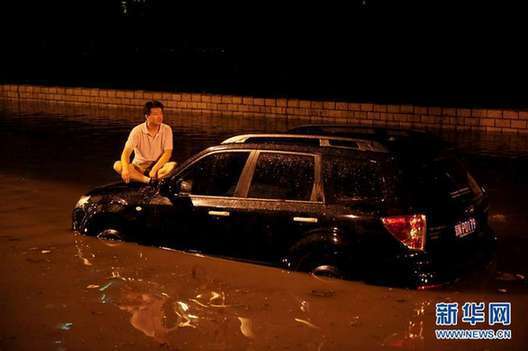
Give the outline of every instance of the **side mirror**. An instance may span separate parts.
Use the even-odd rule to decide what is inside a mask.
[[[175,181],[176,180],[170,181],[166,180],[161,183],[159,193],[160,195],[168,198],[173,205],[178,207],[178,208],[187,210],[192,209],[192,203],[191,199],[189,195],[191,193],[192,183],[187,181],[181,181],[183,180]]]
[[[180,180],[179,181],[169,180],[161,180],[159,191],[160,195],[167,197],[170,199],[175,199],[182,196],[186,196],[190,194],[192,189],[192,182]]]

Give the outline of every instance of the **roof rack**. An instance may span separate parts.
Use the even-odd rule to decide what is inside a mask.
[[[312,146],[351,149],[363,151],[387,152],[387,149],[380,143],[376,141],[357,138],[352,138],[305,134],[279,134],[281,133],[269,134],[259,133],[257,134],[246,134],[234,136],[223,141],[222,144],[245,143],[256,143],[289,144]]]
[[[302,125],[289,129],[288,133],[298,134],[299,132],[309,134],[315,134],[319,133],[330,134],[333,132],[337,133],[341,132],[354,133],[354,132],[373,135],[388,135],[392,134],[401,135],[425,135],[430,134],[425,131],[415,129],[392,127],[359,125],[349,124],[330,124],[321,123],[319,124],[308,124]]]
[[[298,135],[323,135],[332,138],[342,137],[347,138],[356,138],[376,142],[383,146],[388,152],[402,152],[406,153],[414,150],[417,152],[438,152],[442,150],[451,150],[455,147],[436,135],[426,131],[411,129],[393,127],[375,126],[359,126],[352,124],[310,124],[303,125],[290,129],[286,133]]]

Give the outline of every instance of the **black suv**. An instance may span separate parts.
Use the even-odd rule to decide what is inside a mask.
[[[385,134],[353,131],[354,136],[334,136],[329,130],[303,136],[307,131],[301,128],[283,134],[229,138],[224,144],[206,149],[185,162],[157,186],[117,183],[94,189],[80,199],[73,211],[73,229],[80,233],[108,239],[132,240],[144,243],[198,251],[221,256],[266,263],[317,274],[376,280],[385,283],[412,286],[423,288],[452,280],[468,267],[467,263],[487,260],[493,252],[495,237],[487,225],[487,194],[446,147],[432,147],[430,138],[421,139],[414,134],[385,131]],[[414,140],[429,145],[409,153],[406,148],[395,149],[394,145],[413,145]],[[372,145],[366,148],[358,145]]]

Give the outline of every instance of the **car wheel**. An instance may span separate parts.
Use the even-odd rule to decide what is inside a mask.
[[[100,231],[96,236],[97,238],[102,240],[119,241],[125,241],[126,238],[121,228],[113,226],[114,227],[105,228]]]
[[[344,277],[343,272],[339,268],[335,258],[330,255],[326,254],[309,253],[302,257],[298,262],[295,269],[302,271],[310,273],[313,277],[320,278],[335,278],[339,279]]]
[[[311,271],[310,274],[315,277],[320,278],[342,278],[343,276],[339,269],[336,266],[328,264],[325,264],[314,267]]]

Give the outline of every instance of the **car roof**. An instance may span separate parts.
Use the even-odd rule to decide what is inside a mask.
[[[321,135],[345,133],[346,134],[355,133],[366,136],[373,135],[405,135],[409,136],[420,135],[425,135],[430,134],[426,131],[409,128],[403,128],[383,126],[371,126],[351,124],[335,123],[321,123],[317,124],[308,124],[302,125],[289,129],[288,132],[295,133],[317,134],[322,133]]]
[[[326,147],[305,145],[289,144],[256,143],[245,144],[236,143],[231,144],[223,144],[210,147],[200,153],[201,154],[215,151],[232,150],[255,150],[278,151],[286,152],[309,153],[323,155],[340,155],[350,157],[372,159],[380,160],[389,157],[385,153],[372,151],[363,151],[359,152],[355,149],[341,148]]]
[[[360,151],[368,151],[387,152],[386,148],[383,145],[376,141],[359,138],[352,138],[335,136],[299,134],[277,133],[256,133],[252,134],[243,134],[231,137],[223,141],[222,144],[241,143],[255,143],[262,144],[266,143],[277,144],[290,144],[339,148],[345,148]]]
[[[347,124],[308,124],[289,129],[287,133],[305,135],[320,135],[344,137],[375,141],[383,145],[390,152],[395,152],[404,154],[408,153],[429,155],[438,153],[445,150],[452,149],[451,145],[438,137],[426,131],[411,129],[377,126],[370,126]]]

